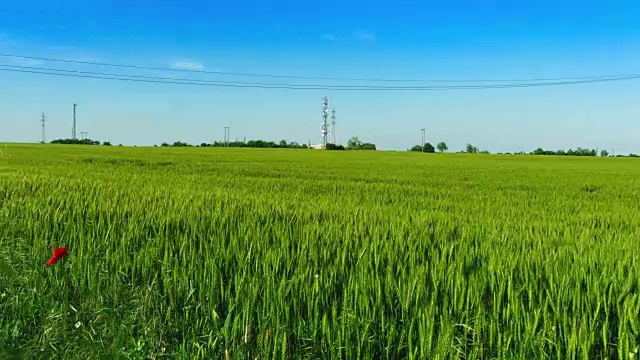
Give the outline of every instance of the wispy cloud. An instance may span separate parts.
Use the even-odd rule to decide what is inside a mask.
[[[51,46],[47,46],[47,48],[46,49],[50,51],[59,52],[71,51],[76,50],[76,48],[72,46],[58,45],[53,45]]]
[[[329,33],[325,33],[321,35],[321,38],[326,41],[334,41],[336,38],[336,36],[332,34]]]
[[[363,31],[357,31],[353,33],[354,40],[355,39],[361,41],[365,41],[372,42],[376,40],[376,38],[374,34],[369,32]]]
[[[172,68],[182,70],[204,70],[205,68],[203,64],[198,62],[182,60],[183,61],[177,61],[172,64]]]
[[[10,40],[9,36],[5,33],[1,33],[0,31],[0,45],[4,45],[8,44]]]
[[[15,58],[10,61],[15,65],[26,66],[33,66],[42,65],[43,63],[42,61],[30,59],[23,59]]]
[[[320,35],[321,39],[328,42],[334,42],[351,43],[355,41],[358,42],[375,42],[376,38],[375,34],[367,31],[360,30],[356,31],[336,34],[332,33],[324,33]]]

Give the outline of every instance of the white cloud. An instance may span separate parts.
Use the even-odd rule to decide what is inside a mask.
[[[204,65],[200,63],[191,61],[177,61],[172,64],[173,69],[188,70],[204,70]]]
[[[375,35],[372,33],[364,31],[357,31],[353,33],[353,37],[357,40],[363,41],[367,41],[372,42],[376,40]]]

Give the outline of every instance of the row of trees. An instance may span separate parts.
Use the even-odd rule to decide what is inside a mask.
[[[435,153],[437,147],[437,151],[441,153],[448,151],[448,147],[446,143],[442,142],[438,143],[435,148],[431,143],[428,142],[423,145],[425,146],[416,145],[407,151],[418,152]],[[484,150],[480,150],[475,146],[471,144],[467,144],[466,149],[458,153],[482,154],[489,154],[489,151]]]
[[[607,157],[611,156],[607,150],[603,150],[599,151],[595,149],[578,148],[577,149],[561,150],[554,151],[550,150],[546,150],[539,148],[530,153],[520,152],[514,154],[517,155],[538,155],[561,156],[590,156],[594,157],[596,156]],[[427,142],[423,147],[416,145],[407,151],[417,152],[435,153],[436,149],[432,144]],[[464,150],[458,153],[481,154],[488,154],[491,152],[484,150],[480,150],[475,146],[471,144],[467,144]],[[441,142],[437,144],[437,150],[440,152],[446,152],[448,148],[445,142]],[[627,157],[640,157],[639,155],[631,154]],[[498,153],[500,154],[511,155],[511,153]],[[624,155],[618,155],[615,157],[624,157]]]
[[[595,149],[584,149],[579,147],[575,150],[571,149],[567,150],[556,150],[558,151],[545,150],[541,148],[535,150],[530,154],[535,155],[541,155],[564,156],[591,156],[593,157],[598,156],[598,151]],[[608,150],[601,150],[599,153],[601,157],[608,157],[609,155]]]
[[[105,142],[101,143],[100,141],[89,139],[57,139],[50,142],[52,144],[61,144],[82,145],[96,145],[111,146],[111,142]]]
[[[272,141],[258,140],[250,140],[247,141],[220,142],[216,141],[210,144],[206,143],[202,143],[199,145],[192,145],[184,142],[178,141],[171,144],[165,142],[160,145],[162,147],[223,147],[246,148],[277,148],[300,149],[309,149],[308,144],[300,144],[296,142],[288,142],[284,139],[277,143]],[[348,142],[346,147],[342,145],[329,143],[326,147],[327,150],[376,150],[376,145],[374,144],[361,141],[358,137],[352,137]]]
[[[224,147],[247,148],[277,148],[300,149],[309,149],[308,144],[300,144],[296,142],[288,142],[284,140],[277,142],[261,140],[252,140],[248,141],[235,141],[226,143],[217,141],[210,144],[202,143],[199,145],[192,145],[185,142],[177,141],[171,144],[165,142],[160,145],[162,147]],[[586,149],[578,147],[577,149],[561,150],[556,151],[539,148],[530,153],[520,152],[514,154],[521,155],[569,156],[596,156],[607,157],[611,156],[607,150]],[[346,147],[339,144],[327,144],[326,150],[376,150],[376,145],[372,143],[364,142],[357,137],[352,137],[347,143]],[[448,151],[448,145],[444,142],[440,142],[435,146],[428,142],[423,145],[425,146],[415,145],[407,151],[416,152],[434,153],[437,151],[442,153]],[[112,145],[109,141],[102,142],[90,139],[57,139],[50,142],[52,144],[96,145],[110,146]],[[464,150],[458,153],[481,154],[490,154],[485,150],[481,151],[475,146],[471,144],[467,144]],[[628,157],[640,157],[640,155],[633,154],[629,154]],[[618,155],[615,157],[625,157],[625,155]],[[511,153],[505,153],[504,154],[511,155]]]
[[[370,143],[364,142],[357,137],[352,137],[347,143],[346,151],[347,150],[376,150],[376,145],[372,143]]]
[[[427,142],[422,146],[418,145],[414,146],[407,151],[416,152],[435,153],[436,149],[431,143]],[[442,153],[448,151],[448,147],[445,142],[441,142],[437,144],[437,150]]]
[[[206,143],[202,143],[199,145],[192,145],[184,142],[178,141],[171,144],[165,142],[161,144],[161,147],[194,147],[192,146],[201,147],[223,147],[246,148],[279,148],[302,149],[308,149],[307,144],[299,144],[295,142],[288,143],[285,139],[277,143],[272,141],[256,140],[251,140],[246,142],[237,141],[229,142],[220,142],[216,141],[210,144]]]

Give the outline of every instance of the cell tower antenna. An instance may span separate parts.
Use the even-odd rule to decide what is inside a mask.
[[[336,116],[335,115],[336,112],[335,107],[332,111],[332,115],[331,120],[332,118],[331,127],[332,138],[332,142],[335,146],[336,142],[335,125]]]
[[[43,112],[41,120],[42,132],[42,143],[44,144],[46,142],[45,137],[45,128],[46,118],[44,113]]]
[[[329,102],[327,97],[325,96],[323,99],[323,105],[322,118],[323,120],[321,128],[322,138],[322,143],[321,147],[322,149],[326,149],[327,142],[328,128],[328,104]]]
[[[73,106],[73,120],[72,135],[72,139],[76,140],[77,139],[76,132],[76,110],[77,104],[74,103]]]

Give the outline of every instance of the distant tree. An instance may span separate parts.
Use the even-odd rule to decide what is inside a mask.
[[[437,148],[440,153],[448,151],[448,148],[445,142],[440,142],[437,144]]]
[[[106,141],[107,142],[103,142],[102,145],[105,146],[112,146],[112,144],[110,142]]]
[[[337,144],[328,143],[326,146],[326,150],[345,150],[345,147],[341,145]]]
[[[420,152],[422,151],[422,147],[420,145],[416,145],[409,149],[410,152]]]
[[[426,153],[435,153],[435,149],[433,145],[430,143],[428,142],[424,144],[422,151]]]
[[[466,147],[466,153],[475,154],[479,152],[478,148],[469,143]]]
[[[609,155],[608,151],[604,149],[602,151],[601,149],[600,156],[603,157],[608,157]]]
[[[363,143],[361,147],[361,150],[376,150],[376,145],[372,143]]]
[[[165,142],[164,141],[161,145],[161,147],[169,147],[169,144]]]
[[[346,149],[349,150],[361,150],[363,146],[363,142],[357,137],[355,136],[348,140]]]
[[[93,140],[89,139],[57,139],[50,142],[52,144],[57,144],[76,145],[101,145],[100,141]]]

